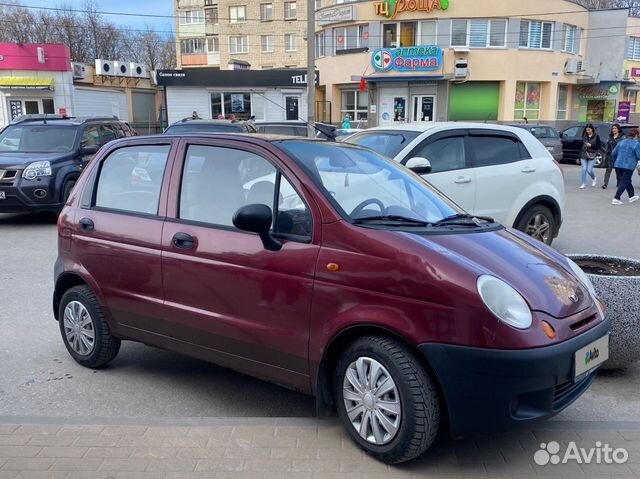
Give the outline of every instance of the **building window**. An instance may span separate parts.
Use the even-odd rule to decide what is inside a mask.
[[[514,117],[517,121],[526,118],[529,120],[538,120],[539,116],[541,99],[541,83],[523,82],[517,82],[516,86],[515,105]]]
[[[573,53],[577,53],[577,27],[570,25],[565,24],[563,30],[563,43],[562,50],[568,52]]]
[[[296,39],[296,35],[292,33],[288,34],[284,34],[285,43],[285,51],[290,52],[295,51],[297,50]]]
[[[341,116],[341,120],[345,118],[348,115],[351,120],[360,121],[366,121],[368,112],[368,94],[357,90],[342,91]]]
[[[183,11],[179,13],[179,25],[205,24],[205,14],[204,10],[194,10],[192,11]]]
[[[262,35],[261,38],[261,52],[265,53],[269,53],[273,52],[273,39],[274,39],[273,35]]]
[[[322,0],[315,0],[315,10],[318,10],[322,8]]]
[[[383,24],[382,28],[383,30],[383,46],[386,48],[392,48],[414,46],[416,45],[417,23],[415,22],[402,22],[398,23],[391,23]]]
[[[210,53],[219,53],[219,39],[218,35],[213,37],[209,37],[205,40],[207,40],[207,52]]]
[[[483,19],[461,20],[452,20],[451,46],[456,47],[470,47],[475,48],[502,47],[506,47],[506,36],[507,20],[491,20]]]
[[[627,59],[632,60],[640,60],[640,37],[630,37],[627,49]]]
[[[229,15],[230,23],[240,23],[246,21],[246,6],[230,6],[229,9]]]
[[[263,22],[272,21],[273,19],[273,5],[272,3],[269,3],[265,4],[261,4],[260,8],[261,16],[261,21]]]
[[[251,111],[251,94],[242,92],[234,93],[221,93],[215,92],[210,94],[211,104],[211,113],[213,119],[230,119],[232,114],[237,120],[248,120],[252,114]]]
[[[521,20],[520,25],[520,34],[519,45],[521,48],[540,49],[551,49],[552,41],[552,37],[553,23],[537,21]]]
[[[294,1],[288,1],[284,3],[284,16],[285,20],[295,20],[297,17],[297,9],[296,2]]]
[[[213,6],[217,0],[205,0],[205,6]]]
[[[437,45],[437,21],[424,21],[419,23],[419,39],[420,37],[419,45],[426,46]]]
[[[245,34],[245,36],[229,36],[230,46],[230,54],[248,53],[248,38]]]
[[[181,40],[181,50],[182,54],[205,54],[205,38],[193,38],[191,39],[185,39]]]
[[[559,120],[567,120],[567,106],[569,103],[569,85],[559,85],[558,88],[557,106],[556,119]]]
[[[322,58],[326,56],[326,50],[325,33],[323,32],[319,32],[321,33],[316,34],[316,40],[315,45],[316,53],[315,51],[316,58]]]
[[[369,35],[368,24],[363,25],[340,28],[335,28],[334,31],[335,45],[336,51],[363,48],[369,47]]]
[[[208,8],[205,12],[205,17],[207,25],[208,24],[218,24],[219,22],[218,8],[217,6],[212,8]]]

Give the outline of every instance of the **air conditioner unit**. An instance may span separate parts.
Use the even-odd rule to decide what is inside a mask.
[[[118,76],[130,76],[130,71],[129,66],[131,65],[127,62],[123,62],[117,61],[115,63],[114,61],[115,71],[115,75]]]
[[[468,74],[468,60],[464,59],[459,59],[455,61],[455,70],[454,74],[455,78],[466,78]]]
[[[570,59],[566,61],[565,66],[565,73],[568,74],[574,74],[578,73],[579,69],[578,60],[576,59]]]
[[[577,66],[578,72],[584,72],[584,68],[583,61],[578,61]]]
[[[76,79],[85,79],[86,77],[85,65],[81,63],[72,62],[71,67],[72,65],[72,70],[73,78]]]
[[[130,76],[140,78],[147,78],[149,77],[146,66],[144,64],[131,62],[129,66],[129,70]]]
[[[103,60],[98,58],[95,62],[95,71],[96,75],[112,76],[115,75],[115,66],[113,61]]]

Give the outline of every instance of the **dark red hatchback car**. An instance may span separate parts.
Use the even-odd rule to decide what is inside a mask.
[[[321,415],[336,408],[350,436],[367,452],[390,464],[410,460],[428,449],[445,416],[455,437],[503,428],[554,415],[578,398],[590,385],[600,364],[607,359],[609,323],[588,279],[572,261],[531,238],[485,219],[467,215],[422,179],[400,165],[359,147],[306,140],[234,135],[173,136],[128,138],[107,144],[85,170],[59,219],[59,257],[56,263],[53,307],[67,349],[78,363],[95,369],[116,358],[121,340],[134,340],[197,357],[314,395]]]

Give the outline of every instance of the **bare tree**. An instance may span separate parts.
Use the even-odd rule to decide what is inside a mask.
[[[576,3],[581,5],[589,9],[600,9],[623,8],[629,8],[632,15],[636,15],[640,14],[640,0],[571,0]]]

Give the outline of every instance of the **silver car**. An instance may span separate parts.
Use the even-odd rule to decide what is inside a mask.
[[[510,126],[526,129],[544,145],[556,161],[560,162],[563,157],[563,150],[560,135],[553,127],[547,125],[537,124],[514,124]]]

